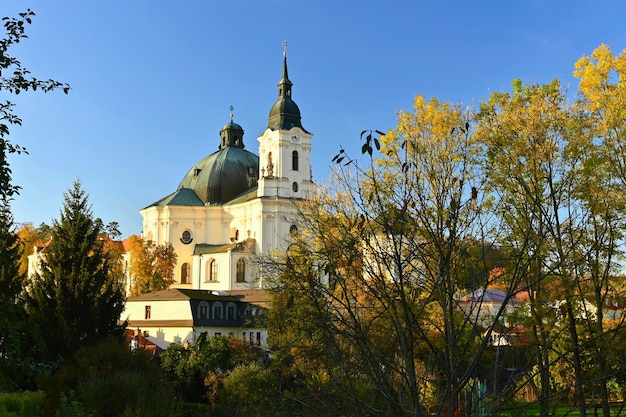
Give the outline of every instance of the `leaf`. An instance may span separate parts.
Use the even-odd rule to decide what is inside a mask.
[[[378,139],[376,138],[374,138],[374,143],[376,147],[377,150],[380,151],[380,143]]]

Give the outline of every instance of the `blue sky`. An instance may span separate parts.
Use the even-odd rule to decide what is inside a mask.
[[[517,77],[528,83],[544,83],[556,78],[574,85],[573,64],[579,57],[590,54],[601,42],[610,45],[615,55],[626,48],[626,1],[500,0],[496,1],[448,0],[412,1],[326,0],[298,1],[274,0],[131,0],[84,1],[54,0],[19,1],[1,0],[3,16],[13,16],[29,7],[37,14],[28,30],[29,38],[11,51],[34,76],[67,82],[73,87],[69,95],[32,93],[0,97],[16,103],[15,111],[23,120],[23,127],[13,127],[10,140],[26,147],[30,154],[10,158],[15,183],[24,188],[12,205],[16,222],[49,223],[59,216],[64,193],[78,177],[91,198],[93,213],[105,222],[118,221],[124,237],[141,232],[142,219],[138,211],[175,190],[188,168],[218,148],[220,128],[229,121],[230,105],[234,106],[234,120],[244,128],[246,149],[257,153],[259,135],[266,129],[269,111],[275,100],[282,62],[282,40],[288,40],[289,77],[294,84],[292,96],[301,109],[303,126],[314,135],[312,145],[314,181],[324,182],[332,159],[341,146],[358,151],[360,131],[368,129],[388,130],[396,125],[396,112],[410,109],[417,94],[472,106],[496,91],[510,90],[511,81]]]

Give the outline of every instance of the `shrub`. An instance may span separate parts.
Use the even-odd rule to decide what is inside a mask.
[[[0,393],[0,417],[34,417],[38,416],[43,404],[44,394],[40,392],[23,391],[25,392],[9,393]]]

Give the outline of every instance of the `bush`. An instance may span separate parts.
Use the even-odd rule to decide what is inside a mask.
[[[170,417],[179,415],[172,391],[167,383],[163,379],[160,367],[144,350],[130,352],[127,345],[113,339],[94,347],[83,348],[77,352],[73,359],[64,365],[53,375],[41,381],[41,387],[46,392],[45,416],[54,416],[62,407],[62,399],[65,395],[70,400],[63,405],[72,409],[76,416],[92,415],[94,417],[116,417],[128,415],[134,417],[149,416],[154,417],[165,416]]]
[[[37,392],[23,391],[25,392],[11,393],[0,393],[0,417],[34,417],[38,416],[43,404],[44,396],[43,392]]]

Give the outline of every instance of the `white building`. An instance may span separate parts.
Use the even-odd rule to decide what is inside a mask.
[[[259,137],[259,156],[245,149],[243,128],[232,120],[223,126],[215,143],[219,149],[201,159],[188,170],[175,191],[140,210],[143,220],[143,237],[158,244],[172,243],[178,258],[174,273],[175,284],[168,290],[129,298],[121,320],[128,320],[128,328],[138,330],[162,348],[173,342],[193,342],[200,333],[230,335],[249,339],[254,343],[265,344],[266,332],[253,318],[260,315],[267,306],[267,297],[263,288],[262,271],[256,270],[250,260],[285,248],[287,236],[298,229],[294,221],[295,201],[308,198],[313,189],[310,152],[312,135],[302,127],[300,109],[292,99],[292,84],[288,77],[286,53],[278,86],[278,98],[271,108],[267,128]]]

